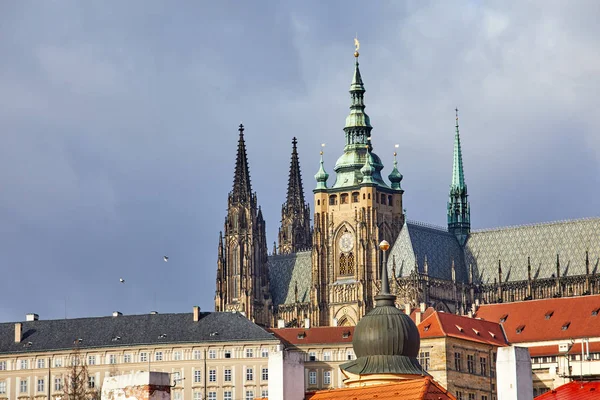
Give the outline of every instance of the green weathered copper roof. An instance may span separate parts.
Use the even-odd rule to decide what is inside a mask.
[[[340,188],[360,185],[363,181],[363,175],[361,170],[365,165],[367,161],[367,145],[362,145],[359,149],[358,145],[355,145],[345,151],[343,155],[337,160],[334,170],[336,173],[336,180],[332,188]],[[371,175],[373,182],[380,187],[389,189],[389,187],[382,177],[381,172],[383,165],[380,158],[374,152],[370,152],[370,163],[374,170]]]
[[[451,187],[454,189],[466,189],[463,166],[462,155],[460,140],[458,120],[458,114],[456,120],[454,144],[453,170]]]
[[[323,152],[321,152],[320,167],[316,175],[315,176],[317,183],[315,190],[326,189],[327,189],[327,182],[329,175],[324,169]]]
[[[347,117],[345,126],[346,128],[363,127],[371,128],[369,116],[365,113],[364,94],[365,90],[359,68],[358,58],[356,58],[355,69],[350,89],[351,97],[352,100],[350,108],[350,113]]]
[[[363,183],[364,184],[375,183],[372,176],[375,171],[376,173],[376,169],[373,165],[374,160],[372,155],[368,150],[365,159],[365,163],[363,167],[362,167],[360,171],[363,176],[362,184]]]
[[[394,153],[394,160],[393,167],[392,171],[388,177],[391,183],[391,187],[392,189],[401,190],[401,182],[403,178],[402,174],[401,174],[397,168],[397,162],[396,153]]]

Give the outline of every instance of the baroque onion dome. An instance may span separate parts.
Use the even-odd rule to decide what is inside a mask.
[[[375,297],[376,306],[359,321],[354,331],[353,346],[357,359],[341,365],[340,368],[352,375],[360,376],[382,374],[405,375],[417,375],[426,374],[417,360],[420,346],[420,337],[417,327],[410,317],[399,310],[394,303],[396,296],[389,293],[389,285],[387,268],[382,268],[381,289],[380,294]],[[386,244],[389,248],[388,242],[381,242]]]
[[[367,149],[367,154],[364,166],[360,170],[363,176],[362,184],[366,184],[370,184],[368,183],[374,184],[373,175],[376,171],[375,167],[373,165],[375,162],[371,153],[370,149]]]
[[[322,150],[320,153],[320,166],[318,171],[315,176],[317,183],[315,190],[323,189],[327,189],[327,181],[329,177],[329,174],[325,171],[324,167],[323,152]]]
[[[403,178],[403,176],[399,171],[397,168],[397,154],[398,153],[394,152],[394,157],[393,168],[391,172],[388,177],[389,181],[390,179],[392,189],[401,190],[401,182]]]

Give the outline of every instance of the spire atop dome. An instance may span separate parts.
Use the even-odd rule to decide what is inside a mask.
[[[360,170],[363,176],[362,184],[374,184],[376,183],[373,178],[373,174],[376,172],[376,168],[374,167],[375,161],[369,149],[367,147],[367,152],[364,166]]]
[[[230,197],[232,202],[249,202],[252,198],[252,193],[250,177],[247,156],[246,147],[244,137],[244,128],[243,124],[240,124],[238,129],[239,133],[238,147],[235,167],[233,187]]]
[[[325,153],[321,149],[320,154],[320,167],[316,175],[315,176],[317,183],[315,190],[326,189],[327,189],[327,183],[326,183],[329,176],[329,174],[325,171],[324,166],[323,154]],[[321,144],[322,148],[326,145],[325,144]]]
[[[395,150],[393,154],[394,156],[393,168],[392,170],[388,177],[391,183],[391,188],[394,189],[398,190],[402,190],[401,186],[401,182],[403,178],[402,174],[401,174],[397,168],[397,153]],[[400,146],[396,143],[395,148],[397,148]]]

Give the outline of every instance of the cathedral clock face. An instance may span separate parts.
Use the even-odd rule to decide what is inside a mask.
[[[339,245],[340,249],[344,252],[349,252],[353,249],[354,243],[354,239],[353,235],[349,232],[345,232],[341,237],[339,241]]]

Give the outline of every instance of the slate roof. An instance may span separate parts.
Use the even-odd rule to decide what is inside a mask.
[[[421,223],[409,221],[404,225],[393,246],[388,257],[388,272],[392,274],[392,267],[395,261],[397,276],[408,276],[414,269],[416,259],[420,273],[424,271],[424,261],[427,256],[428,271],[429,275],[436,278],[451,280],[452,276],[451,271],[452,260],[454,259],[457,281],[467,281],[468,277],[463,258],[463,252],[455,236],[443,228],[436,227]]]
[[[561,275],[585,275],[585,251],[589,251],[590,271],[597,271],[600,258],[600,218],[589,219],[573,220],[495,229],[475,231],[470,234],[465,249],[465,259],[466,265],[473,264],[474,269],[475,281],[483,283],[493,283],[494,278],[498,278],[498,259],[502,261],[503,280],[510,281],[527,280],[527,256],[531,258],[532,278],[549,278],[556,274],[556,255],[560,254]]]
[[[200,313],[200,321],[193,322],[193,313],[132,315],[113,317],[99,317],[55,320],[42,320],[22,322],[22,343],[15,343],[15,323],[0,323],[0,354],[19,353],[32,353],[47,351],[73,349],[75,340],[80,339],[79,348],[126,347],[138,345],[149,345],[183,343],[256,341],[279,341],[273,336],[238,313],[212,312],[214,313]],[[112,339],[120,336],[119,340]]]
[[[275,305],[286,304],[291,304],[295,302],[295,286],[297,283],[298,291],[298,302],[308,302],[310,298],[310,289],[312,277],[312,255],[311,251],[304,251],[286,255],[273,255],[268,257],[268,267],[270,283],[271,297]]]
[[[579,381],[572,381],[536,397],[535,400],[590,400],[597,399],[600,395],[600,381],[583,382]]]
[[[508,339],[511,343],[538,342],[557,340],[563,340],[567,341],[573,338],[600,337],[600,295],[591,295],[587,296],[544,299],[510,303],[481,305],[474,316],[490,321],[501,323]],[[562,327],[568,323],[566,330]]]

